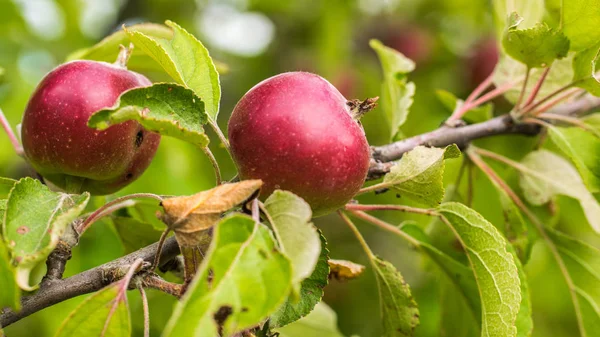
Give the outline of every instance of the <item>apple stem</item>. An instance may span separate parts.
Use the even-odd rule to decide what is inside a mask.
[[[127,69],[127,64],[131,56],[134,46],[131,42],[128,47],[122,46],[124,45],[119,45],[120,51],[118,55],[117,59],[114,64],[122,68]]]
[[[372,110],[377,106],[377,102],[379,99],[379,97],[375,97],[373,98],[368,98],[363,101],[357,100],[359,99],[354,99],[350,100],[346,103],[350,109],[350,113],[353,119],[357,121],[364,115],[368,112]]]
[[[123,203],[131,199],[138,198],[149,198],[157,200],[162,202],[163,198],[155,194],[147,193],[136,193],[117,198],[111,201],[102,206],[95,211],[89,216],[76,228],[76,232],[80,235],[96,221],[96,220],[121,208],[125,205]],[[130,205],[128,202],[126,205]]]
[[[167,228],[161,235],[161,236],[158,243],[156,255],[150,270],[154,272],[159,265],[160,263],[160,258],[163,246],[166,239],[170,231],[170,228]]]
[[[221,185],[222,183],[222,179],[220,169],[218,162],[211,151],[208,146],[206,146],[201,148],[204,153],[205,153],[212,165],[215,173],[216,185]]]
[[[12,129],[10,124],[6,118],[1,108],[0,109],[0,123],[5,131],[15,151],[19,156],[23,157],[24,155],[23,147],[21,145],[18,139]]]
[[[137,285],[137,287],[141,296],[143,310],[144,320],[144,337],[150,337],[150,319],[149,310],[148,299],[145,291],[141,283]]]

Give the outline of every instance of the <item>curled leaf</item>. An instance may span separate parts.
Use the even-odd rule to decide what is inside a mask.
[[[180,245],[187,247],[196,247],[202,239],[202,232],[210,228],[219,221],[223,212],[225,212],[249,199],[259,190],[262,185],[262,180],[245,180],[240,182],[234,183],[223,184],[209,190],[201,192],[191,196],[177,197],[166,199],[162,202],[165,213],[163,220],[171,230],[173,230]]]
[[[104,130],[113,125],[131,120],[135,120],[141,124],[148,130],[164,135],[180,139],[202,147],[206,146],[209,140],[204,131],[203,126],[208,120],[204,103],[193,91],[182,86],[172,83],[156,83],[151,86],[131,89],[122,93],[122,94],[114,105],[95,112],[88,121],[88,126],[100,130]]]
[[[330,259],[328,262],[330,269],[330,278],[332,277],[340,281],[344,281],[352,279],[357,278],[364,272],[365,266],[346,260],[342,260]]]

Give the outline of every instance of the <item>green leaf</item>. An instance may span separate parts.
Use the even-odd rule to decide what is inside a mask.
[[[522,16],[523,20],[520,27],[529,28],[534,26],[534,25],[542,20],[544,13],[544,0],[528,0],[524,1],[504,0],[492,0],[494,12],[494,18],[498,40],[500,40],[506,30],[507,18],[513,13],[518,13]]]
[[[547,203],[556,195],[563,195],[571,197],[578,200],[591,226],[598,232],[600,232],[600,206],[592,194],[589,192],[580,176],[573,166],[565,159],[553,153],[546,150],[539,150],[530,153],[522,160],[521,165],[517,168],[521,171],[520,185],[528,202],[534,205],[541,205]]]
[[[328,279],[330,268],[328,263],[329,257],[329,251],[326,247],[327,243],[325,238],[319,231],[321,243],[321,252],[316,267],[310,276],[301,283],[299,298],[292,294],[282,306],[271,316],[269,321],[272,328],[282,327],[308,315],[322,299],[324,293],[323,289],[328,283]]]
[[[493,117],[493,103],[487,103],[474,108],[469,110],[463,115],[462,119],[468,123],[478,123],[486,121]],[[450,114],[463,105],[464,101],[459,99],[451,93],[447,91],[443,90],[436,90],[436,96],[444,106]]]
[[[573,68],[574,74],[573,81],[576,86],[584,89],[596,96],[600,96],[600,78],[597,73],[599,69],[598,59],[600,56],[600,44],[597,44],[589,48],[581,51],[576,54],[573,60]]]
[[[446,219],[465,249],[477,282],[481,299],[482,315],[482,336],[495,336],[510,337],[518,335],[515,324],[522,300],[518,271],[513,255],[507,251],[507,242],[494,226],[473,210],[459,203],[449,202],[439,206],[438,210]]]
[[[505,50],[507,54],[531,68],[544,68],[550,66],[554,60],[564,58],[567,54],[569,50],[569,40],[563,33],[544,24],[536,24],[533,28],[525,29],[517,29],[518,21],[507,29],[502,41]]]
[[[571,40],[571,50],[578,51],[588,48],[600,41],[600,31],[595,28],[600,18],[600,3],[596,0],[570,0],[566,1],[560,0],[546,0],[546,6],[551,16],[557,23],[560,22],[565,35]]]
[[[127,302],[126,289],[122,289],[120,281],[108,286],[90,296],[77,307],[64,321],[54,337],[91,336],[114,337],[127,337],[131,336],[131,325],[130,314]]]
[[[600,287],[597,286],[600,282],[600,251],[594,247],[566,235],[551,228],[546,227],[546,231],[549,237],[556,246],[559,254],[563,261],[566,267],[566,271],[572,280],[577,299],[575,304],[575,309],[582,320],[583,330],[579,332],[581,337],[593,336],[600,330]]]
[[[255,223],[251,218],[238,214],[222,220],[214,229],[214,237],[209,250],[186,294],[176,307],[173,315],[166,326],[163,336],[213,336],[222,335],[227,336],[259,324],[282,304],[291,289],[292,277],[292,267],[288,259],[276,248],[275,241],[270,231],[264,225]]]
[[[6,209],[7,201],[6,199],[0,199],[0,226],[3,226],[4,218],[4,214]],[[0,234],[0,240],[2,237],[1,232]]]
[[[514,250],[516,255],[522,263],[526,263],[529,259],[534,242],[534,239],[530,233],[528,226],[523,217],[518,207],[504,190],[499,187],[492,181],[496,187],[499,194],[499,198],[503,213],[505,222],[505,235]]]
[[[382,315],[384,333],[383,337],[402,336],[413,336],[413,330],[419,323],[419,312],[417,305],[412,296],[409,285],[405,282],[402,276],[396,268],[389,262],[374,256],[371,259],[371,263],[374,268],[379,291],[379,297]]]
[[[101,61],[111,63],[115,62],[120,50],[119,45],[128,46],[130,42],[129,36],[121,29],[106,37],[92,47],[80,49],[74,52],[67,57],[67,61],[82,59]],[[144,71],[162,71],[162,68],[140,48],[134,48],[127,64],[128,69]],[[143,23],[127,27],[128,30],[138,31],[153,38],[172,39],[173,35],[173,31],[163,25],[148,23]]]
[[[522,263],[527,263],[531,254],[532,249],[535,242],[535,237],[524,218],[518,206],[516,205],[507,192],[504,186],[500,186],[497,181],[490,179],[490,180],[498,193],[505,223],[504,232],[506,239],[510,242],[510,246],[514,251],[516,255]]]
[[[456,291],[456,287],[445,279],[440,280],[440,317],[440,337],[481,337],[479,323],[469,314],[465,313],[471,310],[461,293]]]
[[[550,138],[558,147],[575,165],[586,185],[591,192],[600,192],[600,139],[596,136],[577,127],[557,127],[549,125],[547,128]]]
[[[381,102],[390,132],[389,139],[393,138],[399,130],[399,127],[406,121],[416,88],[414,83],[407,80],[407,74],[411,72],[415,69],[415,65],[413,61],[407,58],[401,53],[391,48],[384,46],[379,40],[370,40],[370,47],[377,52],[384,74],[384,81],[382,85]]]
[[[112,220],[125,249],[125,253],[128,254],[141,248],[149,245],[159,240],[162,232],[154,228],[151,224],[145,223],[129,217],[114,217]]]
[[[135,88],[124,92],[114,106],[98,111],[91,116],[88,122],[88,126],[101,130],[108,128],[112,125],[135,119],[147,129],[166,136],[170,136],[204,147],[208,144],[209,140],[205,133],[202,125],[207,123],[207,118],[203,101],[190,90],[182,86],[172,83],[158,83],[149,87]]]
[[[310,222],[312,215],[311,207],[301,198],[290,192],[278,190],[276,190],[264,203],[270,221],[274,232],[278,240],[281,251],[289,258],[292,264],[293,275],[292,279],[296,293],[299,290],[300,282],[310,276],[314,270],[321,251],[320,239],[316,227]]]
[[[17,281],[20,287],[27,290],[32,290],[36,287],[29,285],[29,275],[32,269],[40,262],[44,261],[55,247],[67,226],[79,216],[89,201],[90,196],[87,192],[81,195],[74,195],[52,192],[47,187],[37,180],[30,178],[23,178],[16,183],[11,191],[8,199],[4,216],[3,227],[4,236],[12,252],[12,256],[17,266]]]
[[[192,90],[204,101],[207,114],[212,122],[216,121],[219,110],[221,91],[219,80],[219,75],[207,49],[192,35],[172,21],[166,21],[166,25],[172,28],[174,34],[172,39],[149,36],[143,32],[132,27],[125,30],[134,44],[145,52],[161,65],[164,69],[174,80]]]
[[[329,337],[343,337],[337,326],[337,317],[334,311],[323,302],[318,303],[313,311],[305,317],[293,323],[275,330],[275,332],[278,332],[280,337],[306,337],[310,336]]]
[[[442,327],[444,335],[449,337],[472,336],[475,329],[472,325],[467,315],[462,310],[458,316],[455,311],[460,310],[457,305],[466,307],[474,316],[474,321],[481,325],[482,314],[481,310],[482,304],[478,291],[478,286],[472,269],[457,261],[429,243],[427,235],[418,227],[414,225],[402,226],[402,230],[421,242],[417,247],[434,261],[449,279],[455,288],[450,290],[443,286],[442,305]],[[533,326],[531,311],[530,295],[525,273],[514,248],[507,241],[506,248],[509,253],[513,255],[520,281],[521,302],[515,324],[518,337],[530,337]],[[457,298],[457,294],[463,298]],[[458,300],[462,304],[456,304]]]
[[[582,118],[582,121],[593,130],[594,134],[600,134],[600,113],[594,113],[589,115]]]
[[[509,253],[513,255],[517,269],[520,282],[520,286],[521,302],[515,324],[517,331],[517,337],[530,337],[532,333],[534,325],[532,315],[532,311],[529,287],[527,281],[527,276],[521,262],[520,261],[516,251],[511,244],[507,244],[506,248]]]
[[[0,199],[4,199],[8,198],[10,191],[17,182],[18,181],[8,178],[0,177]]]
[[[527,67],[521,63],[508,56],[500,57],[500,59],[494,71],[494,84],[498,87],[506,86],[511,83],[515,85],[503,95],[511,102],[515,103],[520,95],[522,87],[522,81],[524,80]],[[556,90],[570,84],[573,78],[573,59],[574,53],[569,53],[567,57],[554,61],[550,70],[538,94],[538,97],[544,97],[550,94]],[[535,68],[530,71],[529,78],[525,92],[525,98],[529,95],[546,69],[540,68]]]
[[[448,278],[450,282],[454,285],[455,289],[464,299],[473,316],[478,323],[481,323],[481,301],[479,296],[477,284],[472,269],[446,254],[436,247],[429,243],[429,237],[421,228],[415,225],[404,225],[401,229],[420,242],[417,248],[432,260]]]
[[[460,156],[460,151],[456,145],[450,145],[443,149],[439,148],[429,148],[422,146],[418,146],[404,155],[396,165],[392,166],[391,170],[384,178],[380,188],[392,188],[400,192],[402,195],[429,206],[436,206],[442,202],[445,192],[443,184],[443,175],[445,166],[444,159],[456,158]]]
[[[15,280],[15,271],[13,266],[11,263],[9,252],[3,239],[0,236],[0,283],[1,287],[0,296],[0,312],[2,308],[9,307],[16,311],[20,310],[21,305],[20,300],[20,290]]]

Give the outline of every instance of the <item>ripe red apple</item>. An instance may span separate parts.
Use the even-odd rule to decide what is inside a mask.
[[[364,183],[369,166],[370,150],[362,127],[353,118],[346,100],[341,93],[326,80],[317,75],[304,72],[289,72],[272,77],[258,84],[242,97],[234,109],[230,119],[228,131],[233,158],[237,165],[242,179],[261,179],[264,183],[260,196],[265,197],[276,189],[288,190],[305,199],[310,205],[315,216],[322,215],[342,207],[354,196]]]
[[[144,129],[138,122],[130,121],[99,131],[89,128],[87,122],[92,113],[115,103],[121,93],[129,89],[152,85],[146,77],[117,65],[102,62],[88,61],[74,61],[59,66],[46,75],[34,92],[27,106],[22,123],[22,139],[26,157],[35,170],[54,185],[70,192],[86,191],[99,195],[113,193],[138,178],[149,165],[160,142],[160,136]]]

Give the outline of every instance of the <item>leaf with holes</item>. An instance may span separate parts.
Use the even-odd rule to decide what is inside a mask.
[[[324,292],[324,288],[328,283],[328,277],[330,270],[328,263],[329,255],[329,251],[326,246],[327,242],[324,236],[319,231],[321,244],[321,251],[315,269],[309,277],[302,281],[300,289],[299,296],[295,294],[291,294],[283,305],[271,316],[269,321],[272,328],[281,327],[296,321],[309,314],[322,299]]]
[[[184,297],[178,304],[164,331],[163,336],[196,336],[200,335],[213,336],[228,336],[259,324],[277,309],[284,301],[291,289],[292,281],[292,269],[290,261],[277,249],[275,240],[266,226],[256,223],[249,217],[238,214],[222,220],[214,229],[214,237],[208,252]]]
[[[20,290],[15,280],[15,271],[11,261],[9,251],[2,237],[0,235],[0,283],[2,291],[0,291],[0,308],[10,307],[17,312],[21,308],[20,295]]]
[[[316,227],[311,223],[312,213],[310,206],[301,198],[290,192],[287,191],[275,190],[267,199],[264,204],[268,217],[283,253],[291,260],[293,268],[293,279],[295,291],[299,290],[300,284],[303,280],[310,276],[314,270],[321,251],[321,244]]]
[[[328,306],[324,302],[320,302],[310,314],[303,318],[295,322],[284,327],[275,329],[275,332],[279,333],[279,337],[306,337],[310,336],[329,337],[343,337],[337,326],[337,317],[334,311]]]
[[[502,43],[505,51],[513,58],[524,64],[529,68],[544,68],[550,66],[554,60],[564,58],[567,54],[569,50],[569,39],[561,32],[555,29],[551,28],[546,24],[537,24],[533,27],[528,29],[516,29],[523,19],[513,12],[509,19],[511,22],[503,38]]]
[[[202,127],[207,121],[207,115],[204,109],[204,103],[194,92],[179,85],[171,83],[158,83],[148,87],[131,89],[122,93],[117,102],[111,107],[95,112],[88,121],[88,126],[100,130],[106,129],[112,125],[131,120],[137,121],[147,129],[165,136],[169,136],[183,140],[204,148],[208,144],[209,140]]]
[[[160,64],[167,73],[177,82],[194,91],[206,104],[205,108],[211,122],[215,122],[218,114],[221,94],[219,75],[207,49],[192,35],[175,23],[167,20],[165,24],[173,30],[173,35],[172,39],[149,36],[143,32],[132,27],[125,29],[132,42]]]
[[[163,200],[162,204],[165,212],[164,220],[168,227],[174,232],[179,244],[185,247],[196,247],[203,239],[203,232],[210,228],[218,222],[224,212],[229,210],[235,206],[249,200],[254,195],[255,195],[262,185],[262,180],[244,180],[236,183],[226,183],[209,190],[201,192],[191,196],[174,197]]]
[[[29,274],[38,263],[43,262],[55,247],[67,226],[79,216],[84,209],[90,197],[89,192],[81,195],[73,195],[53,192],[39,181],[31,178],[23,178],[16,183],[11,191],[7,201],[3,224],[3,233],[17,267],[17,281],[20,287],[27,290],[33,290],[35,285],[29,285]]]
[[[390,134],[389,139],[393,139],[398,132],[401,125],[405,122],[412,104],[415,91],[415,83],[407,81],[407,74],[415,69],[415,63],[393,48],[387,47],[377,40],[371,40],[370,45],[379,57],[384,75],[381,94],[382,98],[381,102],[387,122]]]
[[[476,212],[464,205],[452,201],[439,206],[438,210],[444,217],[464,247],[476,279],[481,300],[482,316],[482,336],[499,337],[512,337],[517,336],[517,328],[515,324],[521,305],[521,287],[518,269],[515,262],[515,258],[507,249],[507,242],[493,225]]]
[[[596,248],[566,235],[551,228],[546,228],[547,234],[556,247],[561,258],[564,262],[568,275],[572,281],[576,298],[574,302],[575,309],[581,320],[580,330],[579,334],[583,337],[595,335],[600,327],[600,287],[596,286],[600,283],[600,251]]]
[[[530,153],[523,159],[519,168],[521,174],[520,181],[520,185],[528,202],[534,205],[542,205],[548,203],[555,195],[564,195],[578,200],[585,214],[588,221],[595,231],[600,233],[600,204],[588,190],[576,169],[565,159],[547,150],[539,150]]]
[[[429,148],[422,146],[418,146],[404,155],[396,165],[392,166],[391,170],[384,178],[382,184],[378,184],[382,188],[391,188],[397,191],[402,195],[429,206],[436,206],[440,204],[444,197],[443,175],[445,166],[444,161],[446,159],[456,158],[460,156],[460,151],[456,145],[450,145],[443,149],[439,148]]]
[[[64,321],[54,337],[88,336],[117,337],[127,337],[131,336],[131,321],[126,294],[127,286],[123,287],[122,282],[118,282],[108,286],[92,295],[82,302]]]

